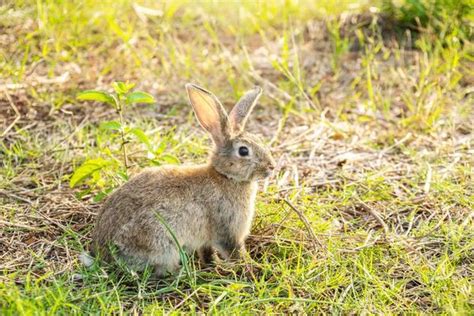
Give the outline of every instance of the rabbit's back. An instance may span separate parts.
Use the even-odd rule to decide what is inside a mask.
[[[123,249],[128,248],[133,248],[137,251],[147,253],[161,245],[156,244],[170,239],[169,233],[160,221],[164,220],[182,244],[191,248],[197,248],[204,240],[209,239],[209,212],[213,212],[213,206],[218,203],[209,203],[209,197],[219,199],[219,194],[216,194],[214,179],[210,177],[207,166],[173,167],[166,166],[146,169],[114,192],[106,201],[99,215],[93,234],[92,252],[102,252],[107,260],[108,245],[112,243]]]

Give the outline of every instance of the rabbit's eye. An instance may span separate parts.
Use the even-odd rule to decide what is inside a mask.
[[[243,157],[246,156],[250,155],[249,154],[249,150],[248,148],[244,146],[240,146],[238,150],[239,155]]]

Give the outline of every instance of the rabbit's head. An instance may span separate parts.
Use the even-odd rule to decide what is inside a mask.
[[[269,176],[274,168],[275,164],[270,152],[256,136],[245,131],[246,122],[250,114],[262,92],[262,88],[256,87],[245,94],[237,103],[228,115],[218,99],[210,92],[202,88],[192,84],[187,84],[186,87],[191,105],[192,105],[197,118],[202,126],[211,136],[214,142],[215,147],[211,157],[211,165],[220,173],[236,181],[251,181]]]

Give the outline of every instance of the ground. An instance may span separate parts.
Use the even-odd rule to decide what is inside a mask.
[[[389,6],[390,1],[366,2],[261,1],[192,3],[181,1],[7,1],[0,5],[0,160],[0,302],[1,314],[60,313],[161,313],[165,312],[270,313],[427,313],[474,314],[474,174],[472,12],[459,1],[415,1]],[[150,280],[149,276],[96,263],[89,269],[80,264],[77,257],[87,246],[95,217],[105,196],[144,167],[169,163],[199,163],[205,161],[210,142],[194,118],[183,86],[190,81],[215,92],[228,110],[245,91],[259,84],[265,92],[250,120],[250,130],[261,135],[277,159],[277,169],[271,177],[260,184],[254,224],[246,246],[251,256],[240,263],[221,263],[209,269],[200,269],[192,258],[178,276],[159,281]],[[124,169],[121,136],[113,127],[119,116],[107,103],[78,101],[77,94],[89,88],[110,91],[114,81],[128,81],[154,96],[157,102],[127,106],[123,119],[129,125],[126,146],[130,168]],[[86,160],[102,167],[72,186],[70,177]]]

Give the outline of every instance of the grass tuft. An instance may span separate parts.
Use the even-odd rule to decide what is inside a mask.
[[[57,313],[227,313],[231,314],[276,313],[473,314],[474,210],[472,13],[466,1],[257,1],[226,2],[152,1],[24,1],[3,1],[0,8],[0,307],[1,315]],[[275,174],[260,185],[253,230],[246,244],[250,257],[238,263],[223,263],[203,270],[191,255],[180,277],[154,281],[148,270],[140,275],[121,267],[110,267],[96,262],[91,268],[82,267],[77,256],[87,248],[93,223],[104,197],[144,167],[204,161],[210,144],[194,119],[183,85],[189,81],[213,90],[229,110],[246,89],[259,84],[265,91],[249,123],[252,131],[262,135],[272,148],[278,163]],[[155,104],[129,104],[119,125],[116,111],[105,103],[76,100],[78,93],[85,90],[111,91],[112,82],[136,82],[135,101],[155,98]],[[89,162],[99,163],[101,167],[90,172],[70,187],[71,176]]]

